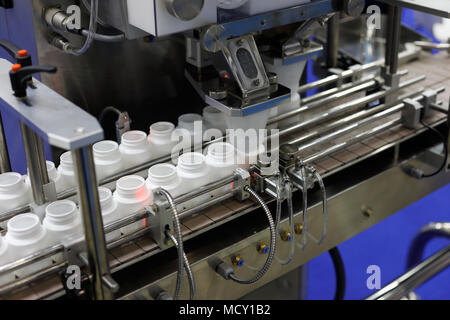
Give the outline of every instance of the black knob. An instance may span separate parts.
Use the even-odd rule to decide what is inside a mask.
[[[32,59],[27,50],[22,50],[13,43],[9,41],[4,39],[0,39],[0,47],[1,47],[14,59],[17,64],[21,64],[23,68],[24,67],[27,67],[32,65]]]
[[[57,69],[56,67],[48,66],[33,66],[23,67],[19,64],[14,64],[10,73],[10,77],[12,88],[16,97],[21,98],[26,97],[27,93],[27,83],[31,76],[36,73],[56,73]]]

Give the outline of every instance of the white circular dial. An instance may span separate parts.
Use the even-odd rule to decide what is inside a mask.
[[[217,0],[218,6],[219,7],[223,9],[227,9],[229,10],[238,8],[248,2],[248,0]]]

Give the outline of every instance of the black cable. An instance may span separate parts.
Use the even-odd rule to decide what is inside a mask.
[[[116,113],[119,117],[122,113],[122,112],[116,108],[111,106],[104,108],[101,113],[99,117],[99,123],[102,124],[103,124],[104,119],[107,113],[111,112]]]
[[[336,277],[336,290],[334,300],[344,300],[345,293],[346,287],[346,280],[345,269],[341,254],[340,253],[337,247],[336,247],[329,250],[329,253],[332,259],[335,271]]]
[[[417,179],[429,178],[437,175],[442,171],[444,170],[446,165],[448,161],[448,146],[447,139],[436,129],[428,125],[421,120],[420,122],[423,126],[437,134],[440,138],[441,139],[444,146],[444,159],[442,164],[439,169],[434,172],[430,174],[425,174],[425,172],[421,169],[414,166],[410,164],[406,164],[402,166],[403,171],[407,174]]]
[[[93,35],[95,41],[106,42],[112,43],[117,42],[121,42],[125,40],[126,39],[124,34],[122,33],[118,34],[110,35],[95,33]],[[78,30],[77,33],[85,37],[87,37],[89,33],[89,30],[83,28],[83,29]]]
[[[444,160],[440,168],[435,172],[431,174],[425,174],[424,173],[423,178],[429,178],[435,176],[445,169],[445,167],[448,161],[448,148],[447,139],[436,129],[428,125],[422,120],[421,119],[421,124],[425,127],[434,132],[440,137],[444,146],[444,151],[445,155],[444,156]]]

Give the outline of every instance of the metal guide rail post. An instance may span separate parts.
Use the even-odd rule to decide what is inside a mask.
[[[149,218],[150,227],[146,227],[137,233],[149,232],[163,250],[172,246],[169,242],[166,234],[168,226],[170,230],[173,223],[173,217],[169,212],[171,209],[165,197],[161,197],[160,190],[154,190],[155,198],[155,205],[145,208],[109,224],[104,227],[105,234],[119,229],[140,220]],[[86,249],[82,235],[65,239],[62,244],[56,245],[42,250],[17,261],[12,262],[0,267],[0,275],[20,269],[56,255],[63,253],[65,261],[53,266],[50,270],[46,270],[45,275],[60,271],[69,264],[76,264],[81,266],[89,264],[89,259],[85,254]],[[250,173],[243,169],[237,169],[233,175],[204,186],[199,189],[180,196],[174,199],[174,204],[179,205],[202,195],[221,188],[222,187],[233,183],[233,188],[230,192],[218,197],[212,201],[204,203],[196,207],[180,212],[179,217],[181,219],[210,206],[222,201],[233,197],[241,201],[248,199],[251,195],[245,189],[250,186]],[[0,293],[5,293],[32,281],[39,279],[44,275],[42,270],[28,277],[6,285],[0,288]],[[118,291],[118,286],[108,274],[102,281],[103,285],[108,287],[114,292]],[[108,248],[117,246],[115,242],[122,243],[129,241],[134,237],[134,233],[123,237],[109,244]],[[99,223],[93,221],[89,223]]]
[[[40,72],[56,72],[56,68],[48,67],[12,65],[5,60],[0,59],[0,108],[16,118],[21,122],[25,132],[24,137],[30,137],[27,141],[32,144],[31,136],[36,141],[43,141],[60,148],[74,151],[74,159],[77,166],[77,172],[79,187],[80,204],[84,216],[85,232],[90,268],[93,275],[93,286],[96,299],[109,299],[113,298],[112,291],[104,286],[104,282],[109,282],[110,274],[108,262],[106,256],[106,248],[97,187],[91,145],[103,139],[103,130],[95,118],[49,88],[33,79],[33,86],[28,89],[29,81],[24,81],[33,74]],[[38,192],[39,183],[42,189],[48,182],[45,160],[42,150],[38,150],[38,161],[40,168],[35,168],[45,173],[40,178],[33,181],[36,206],[41,206],[45,203],[46,197]],[[32,162],[31,157],[36,156],[30,152],[28,156],[28,163]],[[64,120],[70,118],[70,123]],[[43,210],[38,207],[33,210]],[[34,144],[39,146],[40,142]]]

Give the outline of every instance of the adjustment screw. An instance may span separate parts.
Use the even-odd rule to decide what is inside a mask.
[[[372,217],[375,213],[373,209],[365,205],[362,205],[361,210],[363,214],[367,217]]]
[[[291,233],[287,231],[283,231],[281,234],[281,239],[286,242],[291,242],[292,238],[292,237]]]
[[[301,235],[303,231],[303,225],[301,224],[296,224],[295,227],[295,232],[297,235]]]
[[[269,250],[270,252],[270,247],[266,244],[260,244],[258,247],[258,252],[261,254],[268,254]]]
[[[238,254],[238,255],[233,256],[232,260],[232,264],[236,266],[241,267],[243,266],[245,261],[244,260],[241,255]]]

